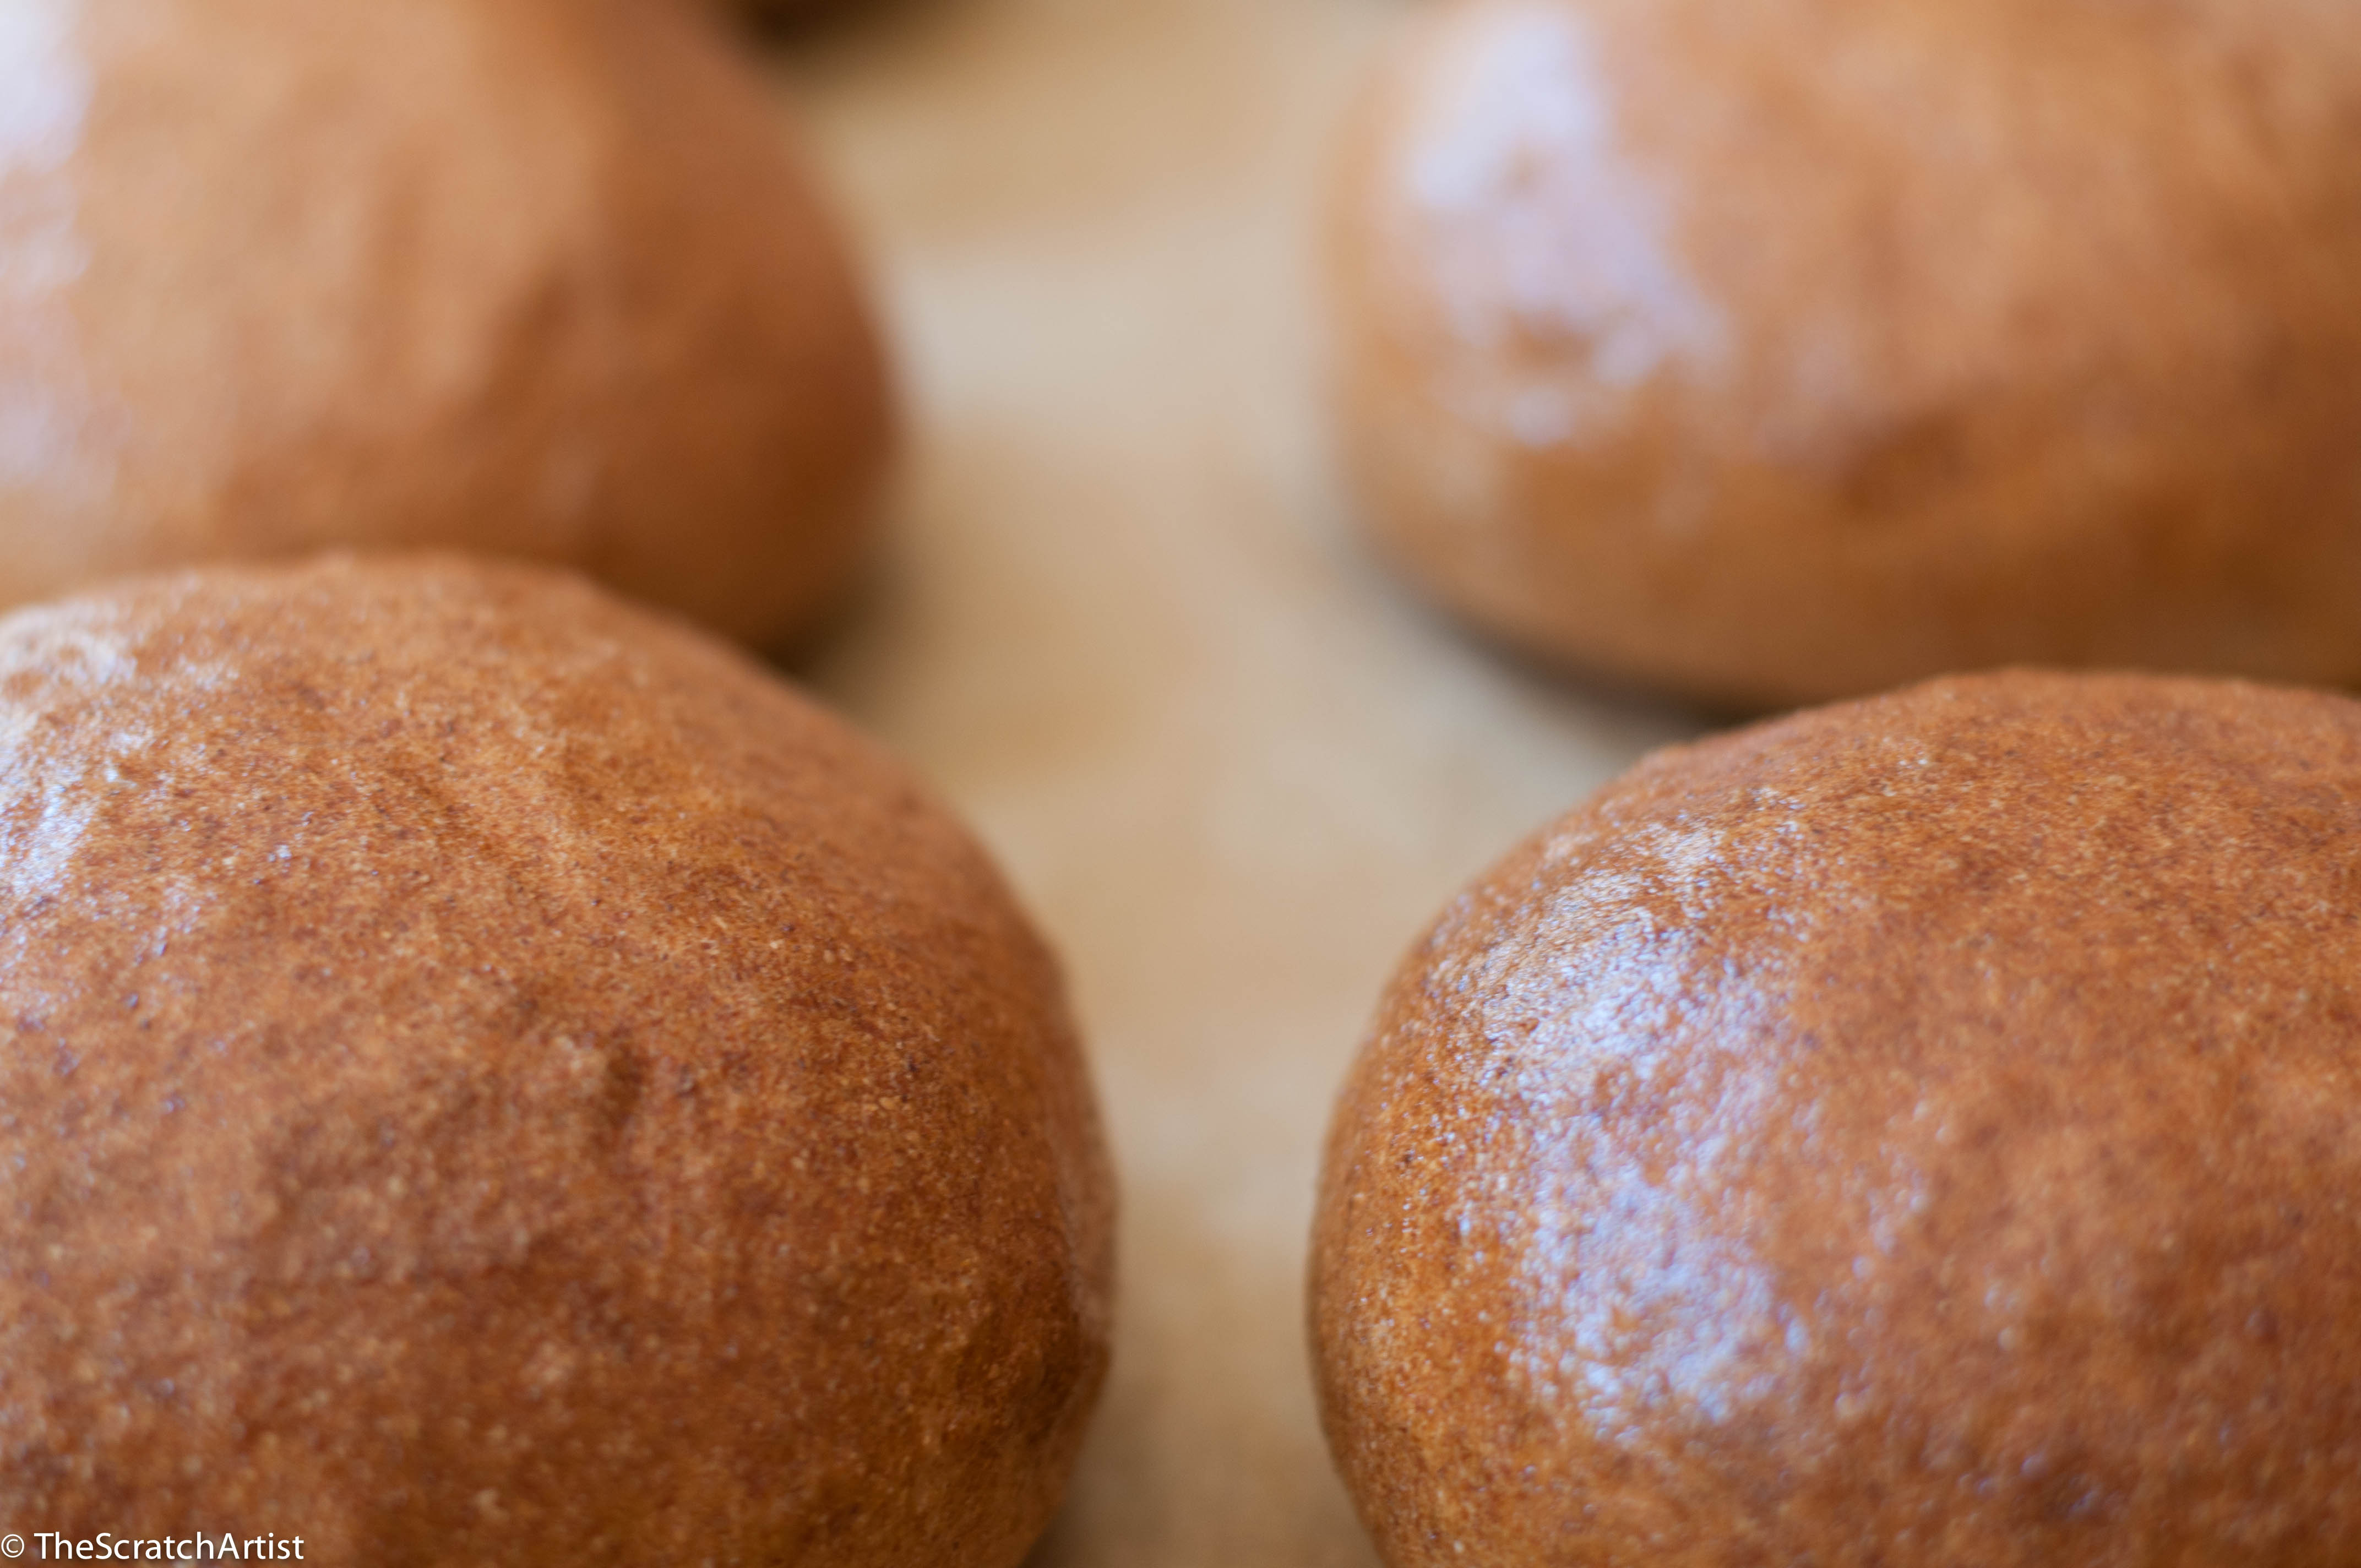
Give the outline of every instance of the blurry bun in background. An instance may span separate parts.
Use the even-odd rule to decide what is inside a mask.
[[[38,598],[97,576],[175,564],[350,547],[448,546],[566,564],[742,639],[772,643],[806,627],[859,561],[890,440],[886,375],[859,280],[774,104],[708,26],[647,0],[422,0],[398,6],[324,6],[300,0],[34,0],[12,10],[0,68],[0,604]]]
[[[0,620],[0,1008],[12,1045],[0,1065],[0,1513],[73,1535],[277,1531],[326,1562],[938,1563],[1011,1568],[1053,1510],[1106,1361],[1111,1179],[1055,966],[970,838],[883,752],[730,650],[551,573],[440,562],[344,563],[152,578]]]
[[[1362,510],[1386,552],[1430,593],[1477,624],[1556,661],[1714,702],[1765,707],[1859,693],[1948,670],[2015,662],[2183,668],[2329,683],[2361,680],[2361,32],[2340,7],[2301,1],[1770,0],[1472,0],[1419,18],[1360,105],[1335,196],[1329,268],[1343,447]]]
[[[2229,682],[2013,674],[1948,681],[1662,752],[1508,856],[1456,900],[1398,972],[1332,1124],[1314,1241],[1312,1317],[1326,1424],[1343,1470],[1389,1564],[1879,1563],[1895,1568],[2343,1563],[2361,1552],[2361,1127],[2353,1112],[2361,1049],[2361,703]]]

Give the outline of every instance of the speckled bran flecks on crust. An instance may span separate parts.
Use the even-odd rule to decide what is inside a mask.
[[[2233,682],[2014,674],[1948,680],[1662,752],[1511,853],[1455,902],[1399,971],[1333,1123],[1314,1242],[1312,1313],[1327,1427],[1359,1507],[1392,1568],[1802,1563],[1826,1568],[2338,1567],[2361,1552],[2361,702]]]
[[[349,1564],[754,1563],[1012,1568],[1050,1516],[1105,1365],[1112,1196],[1093,1106],[1054,964],[972,841],[880,750],[729,647],[547,570],[438,560],[206,571],[148,580],[0,620],[0,1519],[73,1534],[160,1534],[201,1519],[308,1539],[318,1560]]]

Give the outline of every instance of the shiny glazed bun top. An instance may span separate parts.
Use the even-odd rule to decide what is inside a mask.
[[[804,627],[858,560],[890,433],[884,370],[857,279],[774,106],[706,25],[647,0],[426,0],[371,7],[279,0],[29,0],[11,8],[0,82],[0,604],[38,598],[99,576],[202,560],[291,554],[328,546],[448,546],[567,564],[737,637],[769,642]]]
[[[75,1535],[276,1531],[327,1563],[914,1564],[1011,1568],[1049,1517],[1105,1362],[1110,1275],[1110,1176],[1054,966],[969,838],[876,747],[724,647],[538,569],[407,561],[166,576],[0,620],[0,1517]]]
[[[1344,447],[1367,515],[1388,551],[1450,607],[1524,646],[1588,668],[1720,702],[1773,707],[1862,693],[1955,669],[2016,662],[2176,668],[2346,683],[2361,673],[2361,35],[2345,5],[2312,0],[1474,0],[1421,16],[1366,99],[1340,172],[1330,266]]]
[[[1800,1563],[1925,1568],[2349,1563],[2361,1547],[2361,706],[2340,697],[2220,682],[2015,674],[1944,682],[1661,753],[1507,858],[1457,900],[1397,976],[1334,1121],[1314,1236],[1313,1314],[1326,1420],[1341,1465],[1390,1564]]]

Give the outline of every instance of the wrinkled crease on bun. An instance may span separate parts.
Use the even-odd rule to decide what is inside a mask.
[[[2310,0],[1474,0],[1422,15],[1362,102],[1337,171],[1327,268],[1340,443],[1361,511],[1382,550],[1433,596],[1478,626],[1553,661],[1731,707],[1773,707],[1862,694],[1950,671],[2015,663],[2174,669],[2311,683],[2361,679],[2361,35],[2344,8]]]
[[[32,0],[0,59],[0,604],[34,601],[109,576],[212,560],[289,556],[327,548],[460,548],[570,565],[741,640],[773,645],[807,630],[862,561],[892,435],[887,377],[860,279],[776,104],[709,27],[647,0],[441,0],[359,7],[281,0]]]
[[[1398,972],[1333,1124],[1314,1239],[1312,1315],[1326,1424],[1343,1471],[1390,1565],[1800,1563],[1926,1568],[2345,1563],[2361,1552],[2361,705],[2341,696],[2224,681],[2015,673],[1948,680],[1663,752],[1517,850],[1460,895]]]
[[[1054,964],[969,836],[883,751],[728,647],[544,569],[431,559],[191,571],[0,619],[0,1512],[13,1527],[145,1537],[203,1529],[306,1538],[308,1560],[343,1563],[1016,1564],[1054,1508],[1106,1359],[1111,1178]]]

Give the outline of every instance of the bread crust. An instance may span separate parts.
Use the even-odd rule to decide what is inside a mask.
[[[2316,0],[1470,0],[1421,18],[1362,102],[1338,169],[1327,263],[1339,439],[1360,510],[1382,550],[1434,598],[1479,626],[1552,660],[1730,707],[1782,707],[2004,663],[2172,669],[2338,684],[2361,673],[2361,39],[2344,7]]]
[[[0,1515],[27,1530],[303,1535],[310,1561],[390,1563],[1016,1564],[1052,1512],[1107,1359],[1112,1179],[1056,966],[972,840],[887,755],[768,674],[715,641],[544,570],[427,560],[203,572],[154,579],[0,620]]]
[[[2252,1563],[2328,1568],[2361,1554],[2361,1217],[2349,1198],[2360,1179],[2361,706],[2339,696],[2222,682],[2014,673],[1945,681],[1662,752],[1513,852],[1454,903],[1397,974],[1334,1116],[1313,1235],[1312,1320],[1327,1431],[1364,1517],[1391,1566],[1816,1563],[1824,1568],[2138,1568]]]
[[[26,144],[0,170],[0,605],[38,600],[106,576],[211,560],[290,556],[326,548],[453,548],[567,565],[739,639],[770,646],[809,627],[862,562],[893,436],[887,373],[861,279],[778,108],[710,26],[646,0],[432,0],[366,10],[288,0],[93,0],[32,9],[10,60],[11,131]]]

